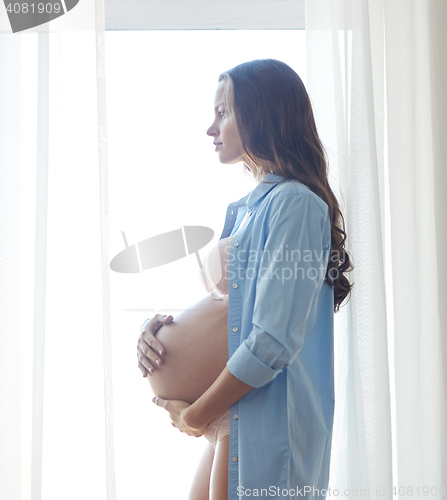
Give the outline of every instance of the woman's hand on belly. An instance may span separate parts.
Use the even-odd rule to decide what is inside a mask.
[[[161,365],[162,361],[161,355],[165,353],[164,347],[155,337],[155,333],[163,326],[172,322],[173,318],[171,315],[167,316],[163,316],[158,314],[153,317],[144,321],[140,328],[140,336],[137,345],[138,368],[142,371],[144,377],[146,377],[148,373],[154,373],[156,364]]]
[[[160,397],[152,397],[152,402],[168,411],[171,419],[171,424],[182,432],[194,437],[199,437],[204,434],[207,426],[200,429],[194,428],[189,426],[185,417],[186,411],[191,405],[187,402],[179,400],[167,400]]]

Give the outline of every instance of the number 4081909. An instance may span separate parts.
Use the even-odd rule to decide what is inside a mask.
[[[42,2],[36,3],[33,2],[29,3],[11,3],[6,6],[6,11],[9,13],[24,13],[22,14],[33,13],[59,13],[61,10],[61,4],[57,1],[51,2],[43,3]]]

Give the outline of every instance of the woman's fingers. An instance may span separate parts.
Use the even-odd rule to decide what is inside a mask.
[[[158,396],[154,396],[152,399],[153,403],[169,412],[172,426],[176,427],[179,431],[184,433],[190,436],[199,437],[203,435],[203,432],[191,428],[186,424],[184,416],[184,412],[187,408],[191,406],[188,402],[180,400],[167,400],[162,398]]]
[[[138,360],[138,367],[142,373],[143,375],[143,377],[147,377],[148,373],[147,369],[146,368],[139,360],[139,357]],[[137,356],[138,358],[138,354],[137,352]]]
[[[149,344],[147,339],[143,339],[142,341],[138,343],[137,348],[137,353],[139,360],[149,371],[153,372],[156,366],[162,364],[162,360],[159,354],[156,353],[155,350],[151,349],[150,338],[149,340]]]
[[[162,345],[155,337],[156,332],[160,329],[163,325],[171,323],[173,319],[172,315],[167,316],[160,315],[162,314],[157,314],[152,318],[144,322],[140,329],[141,336],[152,349],[157,352],[161,355],[166,354]]]
[[[160,356],[165,354],[164,346],[156,339],[155,334],[163,325],[171,323],[173,319],[172,315],[165,316],[158,314],[152,318],[145,321],[140,328],[140,335],[137,346],[138,367],[142,371],[144,378],[149,373],[154,373],[156,365],[161,365],[163,362]]]
[[[144,356],[140,356],[139,352],[137,352],[138,363],[138,367],[143,374],[143,377],[147,377],[148,373],[153,373],[155,369],[148,359]]]
[[[158,406],[162,407],[163,408],[169,412],[170,410],[169,406],[170,404],[170,400],[167,400],[162,398],[158,396],[154,396],[152,399],[152,402]]]

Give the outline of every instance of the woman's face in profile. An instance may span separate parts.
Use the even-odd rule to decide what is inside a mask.
[[[215,96],[214,107],[215,116],[214,121],[207,131],[207,135],[214,137],[215,150],[218,154],[220,162],[224,164],[231,164],[243,161],[243,155],[242,142],[236,130],[234,114],[229,112],[228,107],[224,101],[224,90],[226,81],[222,80],[218,85]]]

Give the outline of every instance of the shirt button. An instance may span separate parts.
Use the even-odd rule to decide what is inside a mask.
[[[233,419],[237,420],[238,418],[238,414],[234,414],[233,417]]]
[[[239,286],[235,283],[233,283],[232,287],[235,289]]]
[[[248,216],[251,216],[252,212],[253,211],[249,211],[248,214]]]
[[[238,461],[238,457],[236,456],[233,457],[233,462],[237,462]]]
[[[233,332],[237,332],[238,331],[238,327],[233,327],[233,330],[232,328]]]
[[[234,247],[238,247],[240,245],[236,242],[234,245]]]

